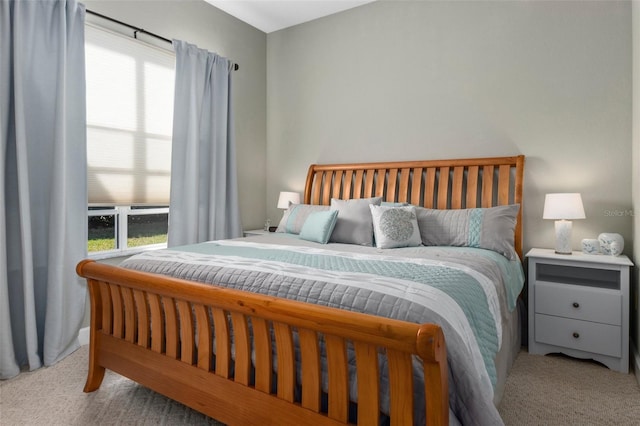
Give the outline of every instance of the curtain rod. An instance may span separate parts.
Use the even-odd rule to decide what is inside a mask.
[[[86,8],[86,12],[90,14],[101,18],[124,26],[134,30],[134,38],[138,39],[137,38],[137,33],[143,33],[156,38],[172,45],[172,41],[166,38],[138,27],[128,24],[124,22],[102,14],[93,11]],[[234,65],[234,70],[238,71],[239,66],[236,62]]]

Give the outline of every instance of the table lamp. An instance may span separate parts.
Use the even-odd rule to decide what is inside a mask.
[[[555,231],[556,235],[555,252],[559,254],[572,254],[571,245],[572,219],[585,219],[585,214],[580,193],[553,193],[546,194],[544,206],[543,219],[555,219]]]
[[[288,209],[290,204],[300,204],[300,194],[296,192],[290,192],[282,191],[279,195],[278,203],[277,204],[277,208],[282,209]]]

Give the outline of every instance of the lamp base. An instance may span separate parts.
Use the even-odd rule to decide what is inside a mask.
[[[572,222],[567,220],[555,220],[556,243],[555,254],[572,255],[571,244]]]

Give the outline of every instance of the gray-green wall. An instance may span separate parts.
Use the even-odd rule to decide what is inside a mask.
[[[628,242],[625,252],[631,253],[632,241],[631,194],[631,2],[480,1],[380,1],[267,35],[267,213],[278,218],[283,214],[275,208],[278,190],[303,190],[306,167],[311,163],[426,159],[526,154],[524,225],[524,247],[554,247],[553,222],[541,219],[545,192],[582,192],[587,219],[574,221],[573,246],[578,250],[581,238],[594,237],[604,231],[621,233]]]

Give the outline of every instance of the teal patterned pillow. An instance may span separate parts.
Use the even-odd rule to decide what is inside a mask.
[[[519,204],[485,208],[440,210],[417,207],[418,222],[423,245],[428,246],[457,246],[482,248],[495,251],[512,260],[517,258],[514,246],[514,234]]]
[[[376,248],[393,248],[415,246],[420,246],[422,242],[418,225],[415,207],[413,206],[398,207],[370,205],[376,244]]]

